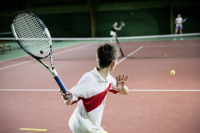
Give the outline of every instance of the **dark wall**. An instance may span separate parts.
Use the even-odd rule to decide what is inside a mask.
[[[155,35],[170,34],[170,17],[169,8],[163,8],[161,9],[155,9],[135,10],[113,11],[102,11],[96,13],[97,27],[97,37],[110,37],[110,31],[112,26],[114,22],[118,22],[120,26],[121,21],[125,21],[125,26],[122,30],[117,32],[117,36],[134,36]],[[89,11],[84,13],[76,13],[60,14],[38,15],[44,22],[48,28],[50,32],[52,37],[91,37],[91,24]],[[200,32],[200,25],[199,27],[200,20],[197,14],[198,12],[198,7],[174,7],[174,21],[177,16],[180,13],[183,18],[187,17],[188,19],[183,25],[183,33],[189,33]],[[12,16],[8,17],[0,17],[0,32],[6,32],[11,31],[10,26],[10,21]]]
[[[154,9],[138,10],[122,11],[102,12],[97,13],[97,35],[101,37],[108,36],[109,36],[110,30],[114,22],[117,21],[119,24],[122,20],[123,21],[125,22],[125,26],[121,31],[117,31],[117,35],[120,36],[136,36],[155,35],[170,34],[170,9],[168,8],[164,8],[160,9]],[[191,33],[200,32],[200,28],[199,24],[200,22],[200,18],[197,14],[198,10],[198,7],[177,7],[173,9],[173,23],[175,19],[179,13],[181,14],[182,18],[188,18],[186,22],[184,23],[183,24],[183,33]],[[174,30],[175,28],[175,23],[174,23]]]
[[[123,21],[125,22],[125,26],[123,27],[121,31],[117,31],[118,36],[134,36],[151,35],[170,34],[169,17],[169,10],[167,9],[150,9],[148,10],[136,10],[124,11],[106,12],[102,12],[98,13],[97,22],[97,35],[100,36],[109,36],[110,30],[114,22],[117,21],[120,26],[120,22]]]
[[[68,14],[60,14],[38,15],[36,14],[45,24],[49,30],[52,37],[91,37],[91,27],[90,14],[88,13],[70,13]],[[7,32],[11,31],[10,24],[12,16],[8,17],[0,17],[0,33],[3,32]],[[0,37],[13,37],[12,33],[11,35],[7,35],[1,36]]]
[[[91,37],[91,31],[90,14],[88,13],[72,13],[70,14],[66,14],[48,15],[39,15],[39,16],[44,22],[48,28],[50,32],[52,37]]]
[[[11,20],[11,16],[9,17],[4,17],[0,16],[0,33],[5,32],[11,32],[11,23],[10,25]],[[4,36],[0,35],[0,37],[14,37],[10,34],[8,35],[2,35]]]
[[[182,18],[187,18],[187,20],[184,24],[183,22],[183,33],[191,33],[200,32],[200,18],[198,14],[199,7],[178,7],[174,8],[174,18],[178,17],[177,16],[177,14],[181,14]]]

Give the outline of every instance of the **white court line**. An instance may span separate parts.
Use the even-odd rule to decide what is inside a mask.
[[[177,45],[157,45],[145,46],[146,47],[180,47],[178,46],[186,47],[189,46],[187,47],[192,46],[200,46],[200,44],[185,44],[181,45],[183,44],[179,44]]]
[[[18,57],[13,58],[0,61],[0,63],[7,61],[8,61],[20,58],[25,57],[30,55],[27,55],[29,54]]]
[[[22,56],[13,58],[0,61],[0,63],[3,62],[16,59],[28,56],[31,56],[27,54],[27,55]],[[74,44],[63,47],[57,48],[52,50],[56,50],[69,47],[81,44],[82,43],[76,43],[78,44]]]
[[[52,91],[61,91],[58,89],[0,89],[0,91],[43,91],[47,92]]]
[[[155,90],[137,90],[131,89],[128,91],[133,92],[200,92],[200,90],[177,90],[179,89],[175,90],[168,90],[164,89],[166,90],[159,90],[161,89],[157,90],[153,89]],[[61,90],[57,89],[0,89],[0,91],[26,91],[41,92],[42,91],[47,92],[56,91],[57,92]]]
[[[63,53],[72,51],[78,49],[80,49],[91,45],[98,44],[96,43],[92,43],[90,44],[85,45],[78,47],[77,47],[67,50],[60,52],[58,52],[52,55],[58,55]]]
[[[200,91],[200,90],[130,90],[128,91],[133,91],[146,92],[190,92],[195,91],[193,92],[199,91]]]
[[[96,44],[98,43],[93,43],[85,45],[78,47],[74,48],[60,52],[54,54],[54,56],[57,55],[67,52],[68,52],[79,49],[92,45]],[[0,68],[0,70],[2,70],[13,67],[21,65],[27,63],[34,61],[36,59],[32,59],[32,60],[27,61],[16,64],[12,65],[6,67]]]
[[[31,62],[35,60],[36,59],[32,59],[32,60],[27,61],[16,64],[12,65],[6,67],[0,68],[0,70],[2,70],[13,67],[17,66]]]
[[[124,57],[120,60],[116,63],[118,64],[125,60],[126,59],[130,56],[138,51],[144,47],[142,46],[140,47],[125,57]]]

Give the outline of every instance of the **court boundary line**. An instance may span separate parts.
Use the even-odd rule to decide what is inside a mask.
[[[9,59],[0,61],[0,63],[7,61],[8,61],[20,58],[28,56],[31,56],[27,54],[27,55],[22,56]],[[81,44],[83,43],[76,43],[78,44],[74,44],[62,47],[54,49],[52,50],[56,50],[69,47],[74,46]]]
[[[130,56],[137,52],[138,51],[144,47],[142,46],[140,46],[140,47],[136,49],[136,50],[132,52],[128,55],[127,56],[122,58],[122,59],[117,62],[117,65],[126,59]]]
[[[31,62],[35,60],[36,59],[33,59],[31,60],[19,63],[12,65],[6,67],[0,68],[0,71],[5,69],[17,66]]]
[[[65,50],[61,52],[54,53],[54,56],[57,55],[68,52],[79,49],[92,45],[97,44],[99,43],[91,43],[89,44],[77,47],[71,49]],[[31,59],[33,60],[26,61],[19,63],[8,66],[1,68],[0,67],[0,71],[5,69],[17,66],[31,62],[35,60],[36,59]]]
[[[162,90],[128,90],[130,91],[143,92],[177,92],[175,91],[180,92],[193,92],[200,91],[200,90],[177,90],[179,89],[173,90],[169,90],[166,89]]]
[[[174,90],[162,89],[164,90],[157,89],[159,90],[153,89],[151,89],[147,90],[149,89],[143,90],[145,89],[137,90],[131,89],[128,91],[133,92],[200,92],[200,90],[177,90],[179,89]],[[40,91],[47,92],[53,92],[54,91],[58,92],[61,90],[59,89],[0,89],[0,91],[19,91],[17,92],[25,91],[26,92],[31,91],[35,92],[33,91],[38,92],[42,92]]]

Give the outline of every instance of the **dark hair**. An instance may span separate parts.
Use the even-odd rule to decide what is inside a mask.
[[[113,45],[109,44],[102,44],[104,45],[100,45],[97,49],[97,52],[96,50],[99,66],[101,68],[108,67],[112,62],[113,61],[117,59],[119,55],[119,49]]]

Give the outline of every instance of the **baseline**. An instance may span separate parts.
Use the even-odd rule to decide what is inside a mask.
[[[167,89],[163,90],[154,90],[156,89],[152,90],[154,89],[150,90],[139,90],[129,89],[129,91],[136,92],[200,92],[200,90],[177,90],[179,89],[175,90],[165,90]],[[40,91],[46,92],[50,92],[54,91],[57,92],[61,90],[57,89],[0,89],[0,91],[27,91],[31,92],[29,91],[36,92],[42,92]]]

